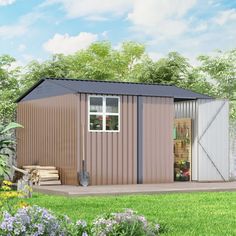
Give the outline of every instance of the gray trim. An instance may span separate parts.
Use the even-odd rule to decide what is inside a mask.
[[[138,96],[137,99],[137,182],[138,184],[142,184],[143,182],[143,98],[142,96]]]

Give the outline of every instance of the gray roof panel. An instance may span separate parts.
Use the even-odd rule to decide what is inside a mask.
[[[68,79],[53,79],[49,78],[47,79],[43,79],[35,85],[19,98],[18,98],[16,102],[42,98],[54,96],[62,95],[70,93],[79,93],[100,94],[123,95],[151,96],[164,97],[172,97],[176,99],[184,100],[191,99],[208,99],[213,97],[193,92],[190,90],[179,88],[175,86],[167,85],[153,84],[131,83],[121,82],[99,81],[86,80]]]

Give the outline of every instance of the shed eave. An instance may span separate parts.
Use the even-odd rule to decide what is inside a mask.
[[[41,79],[37,82],[31,87],[27,90],[18,98],[13,102],[17,103],[21,101],[21,100],[29,94],[37,87],[46,80],[44,79],[45,78]]]

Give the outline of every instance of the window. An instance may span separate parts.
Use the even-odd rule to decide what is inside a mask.
[[[88,115],[89,123],[89,131],[98,131],[115,132],[119,132],[120,121],[119,120],[120,101],[119,97],[111,96],[89,96],[89,106],[88,111],[89,111]]]

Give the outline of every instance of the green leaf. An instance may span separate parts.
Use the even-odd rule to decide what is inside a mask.
[[[23,128],[23,126],[17,123],[13,122],[12,122],[6,126],[1,132],[1,134],[3,134],[12,129],[19,128]]]

